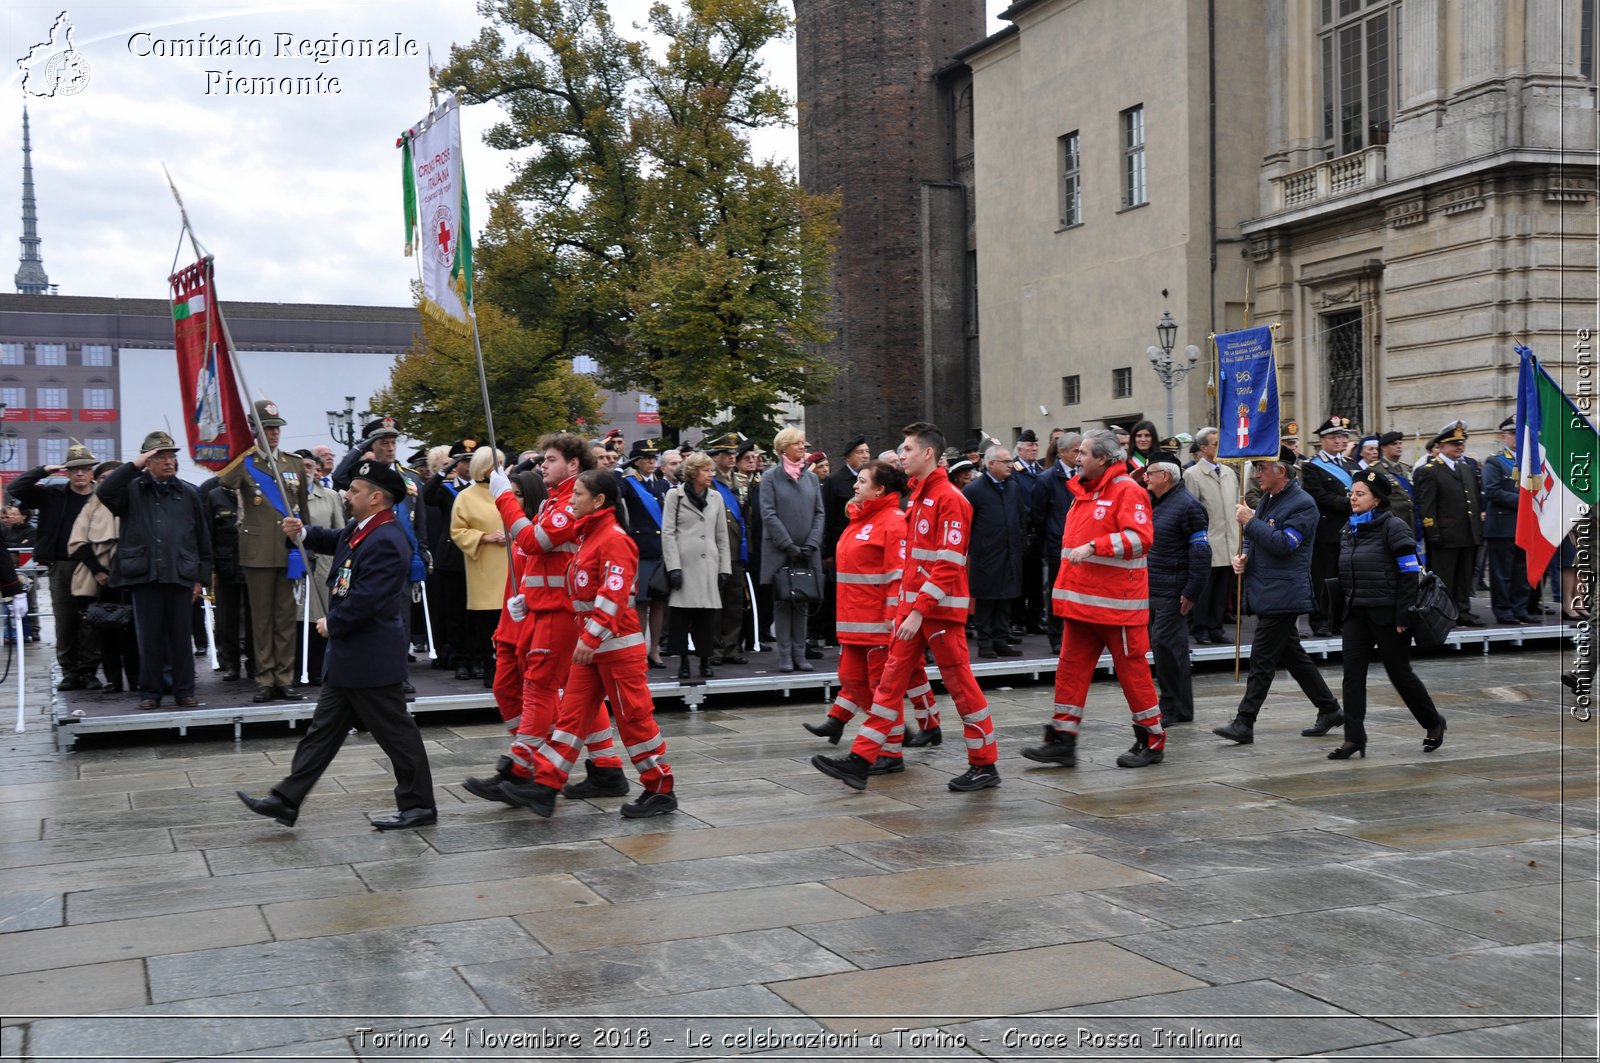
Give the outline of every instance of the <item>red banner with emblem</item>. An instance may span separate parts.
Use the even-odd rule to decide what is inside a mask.
[[[216,303],[212,261],[209,256],[169,277],[179,381],[187,415],[186,426],[190,454],[195,463],[218,471],[254,445],[252,431],[236,385],[232,358],[222,329],[220,308]]]

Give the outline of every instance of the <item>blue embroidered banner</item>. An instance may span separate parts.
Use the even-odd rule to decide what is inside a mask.
[[[1251,458],[1276,457],[1280,449],[1280,408],[1272,333],[1269,327],[1261,326],[1215,336],[1218,353],[1220,425],[1218,458]]]

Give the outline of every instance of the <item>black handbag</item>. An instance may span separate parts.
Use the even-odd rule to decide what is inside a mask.
[[[664,562],[658,561],[647,585],[651,600],[658,601],[666,601],[670,594],[670,583],[669,574]]]
[[[774,575],[773,584],[774,599],[781,602],[813,604],[821,602],[823,597],[817,574],[809,565],[792,565],[786,564],[778,569]]]
[[[125,629],[133,624],[133,608],[131,604],[103,601],[95,601],[87,607],[85,615],[86,622],[93,628],[102,630],[111,629]]]
[[[1456,624],[1458,614],[1455,602],[1437,573],[1430,571],[1421,575],[1416,602],[1407,612],[1407,627],[1417,646],[1427,647],[1442,645]]]

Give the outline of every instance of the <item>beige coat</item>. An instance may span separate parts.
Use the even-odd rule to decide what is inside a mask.
[[[1232,557],[1239,553],[1241,546],[1241,529],[1237,520],[1235,508],[1239,499],[1237,466],[1222,465],[1220,473],[1214,474],[1207,470],[1203,464],[1198,463],[1183,472],[1183,481],[1188,490],[1202,503],[1208,515],[1208,534],[1211,550],[1213,568],[1230,566]]]
[[[451,511],[450,537],[464,556],[467,581],[467,610],[501,610],[505,602],[508,573],[508,556],[504,543],[483,543],[483,536],[494,531],[505,531],[504,523],[485,484],[475,483],[457,495]]]
[[[309,491],[306,508],[307,524],[314,526],[341,529],[347,521],[344,501],[338,492],[313,483]],[[332,570],[333,556],[304,550],[311,579],[310,619],[312,623],[326,616],[329,599],[328,577]]]
[[[108,572],[112,569],[120,531],[120,519],[107,508],[97,496],[91,496],[80,511],[70,532],[68,548],[69,554],[74,553],[85,544],[91,545],[96,558]],[[83,564],[75,564],[71,585],[72,594],[78,597],[99,598],[101,590],[90,569]]]
[[[671,607],[686,609],[721,609],[721,596],[718,586],[718,573],[731,573],[731,559],[724,502],[715,488],[708,488],[706,508],[702,511],[686,498],[684,487],[680,486],[668,492],[663,501],[663,563],[668,571],[682,570],[683,586],[671,592],[668,603]]]

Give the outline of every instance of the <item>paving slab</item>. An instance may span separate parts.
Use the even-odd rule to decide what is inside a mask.
[[[1466,769],[1445,765],[1404,763],[1384,765],[1357,759],[1352,769],[1349,762],[1335,770],[1321,770],[1290,774],[1265,775],[1233,783],[1238,787],[1268,795],[1295,800],[1337,795],[1422,788],[1432,792],[1439,788],[1451,789],[1467,784]]]
[[[1160,881],[1157,876],[1090,854],[1067,855],[988,863],[980,868],[962,867],[937,868],[829,881],[828,886],[884,912],[910,911],[991,900],[1007,900],[1100,889],[1108,886]]]
[[[507,917],[423,926],[404,927],[289,941],[210,949],[179,955],[153,957],[146,963],[153,1002],[157,1003],[298,986],[308,982],[308,972],[341,973],[353,971],[422,971],[496,960],[524,961],[544,954],[544,950]]]
[[[597,893],[614,902],[644,900],[698,893],[709,893],[822,880],[882,874],[879,868],[831,848],[758,853],[663,863],[647,866],[605,868],[582,871],[575,876]]]
[[[1167,928],[1168,924],[1082,893],[1065,893],[1054,896],[998,901],[878,915],[868,912],[865,916],[823,923],[799,924],[794,928],[863,969],[910,964],[1136,934]]]
[[[13,868],[104,859],[110,857],[172,852],[174,848],[170,835],[165,829],[138,829],[103,833],[93,837],[55,837],[37,841],[22,841],[0,844],[0,868]]]
[[[67,895],[67,920],[72,925],[238,906],[241,902],[262,905],[275,901],[368,893],[366,885],[346,866],[333,866],[208,878],[189,878],[149,885],[109,887],[72,892]]]
[[[1476,811],[1457,814],[1388,820],[1367,825],[1333,829],[1349,836],[1404,850],[1427,851],[1498,845],[1514,842],[1582,834],[1584,829],[1498,811]]]
[[[1417,1058],[1470,1059],[1475,1063],[1523,1063],[1535,1059],[1596,1059],[1596,1040],[1592,1021],[1578,1022],[1554,1018],[1474,1028],[1470,1031],[1415,1038],[1396,1047]],[[1346,1052],[1347,1057],[1385,1056],[1381,1046],[1353,1048]]]
[[[546,874],[629,864],[628,858],[604,842],[592,841],[456,854],[439,854],[431,850],[411,857],[355,864],[353,869],[372,890],[379,892]]]
[[[973,794],[955,795],[954,799],[947,798],[939,805],[914,811],[866,814],[861,817],[867,823],[901,835],[941,834],[972,830],[1063,823],[1073,820],[1069,812],[1048,800],[1032,799],[1019,803],[988,803],[982,800],[994,790]]]
[[[414,889],[264,904],[261,910],[278,941],[401,926],[423,927],[433,924],[520,914],[554,908],[565,909],[605,903],[599,896],[566,873],[426,887]]]
[[[144,885],[186,878],[204,877],[210,874],[203,855],[198,852],[164,852],[143,856],[115,857],[103,860],[76,861],[67,865],[43,864],[0,870],[0,893],[34,892],[62,888],[64,879],[74,888],[91,889],[105,886]]]
[[[647,1001],[658,995],[770,982],[778,979],[826,974],[849,969],[849,964],[791,929],[775,929],[626,946],[586,953],[571,953],[507,962],[484,963],[461,967],[460,972],[492,1012],[525,1014],[583,1008],[604,1001]]]
[[[1365,858],[1354,861],[1350,866],[1451,891],[1509,888],[1560,881],[1565,873],[1569,877],[1586,873],[1594,866],[1580,861],[1581,853],[1574,853],[1559,843],[1544,842],[1527,845],[1506,845],[1438,852],[1424,852]],[[1591,838],[1574,838],[1571,843],[1593,843]],[[1567,867],[1569,858],[1574,866]]]
[[[803,819],[783,824],[782,830],[774,830],[770,824],[715,828],[693,831],[645,834],[606,840],[606,844],[635,862],[646,865],[723,856],[843,845],[847,843],[892,839],[897,835],[853,817],[824,817]]]
[[[1378,907],[1355,907],[1164,931],[1119,939],[1122,947],[1214,983],[1276,978],[1334,967],[1380,962],[1394,956],[1421,957],[1494,947],[1493,941]]]
[[[1562,1013],[1564,993],[1576,994],[1583,1007],[1592,1006],[1594,991],[1592,954],[1581,958],[1555,941],[1439,954],[1386,957],[1378,962],[1329,968],[1279,977],[1280,982],[1351,1011],[1380,1018],[1384,1023],[1411,1034],[1426,1035],[1507,1023],[1522,1018]],[[1568,958],[1563,971],[1563,952]]]
[[[948,835],[922,835],[838,846],[840,850],[889,871],[900,871],[1078,852],[1106,847],[1109,841],[1102,835],[1064,824],[1050,824],[1027,828],[961,831]]]
[[[0,894],[0,934],[59,926],[64,923],[64,899],[61,893],[44,892]]]
[[[1186,927],[1372,904],[1437,893],[1436,889],[1356,869],[1329,864],[1311,867],[1274,869],[1200,879],[1127,886],[1099,891],[1094,896],[1178,927]]]
[[[967,1019],[999,1016],[1116,999],[1151,990],[1175,990],[1199,987],[1205,983],[1103,941],[1056,945],[996,955],[983,955],[769,983],[769,988],[802,1011],[820,1017],[831,1029],[882,1033],[898,1026],[920,1027]],[[861,1014],[863,1001],[874,1001],[873,1008],[892,1012],[897,1001],[915,1002],[909,1014]],[[1074,976],[1081,971],[1094,971],[1092,979]]]
[[[205,849],[205,857],[214,875],[228,876],[258,872],[343,864],[419,856],[430,851],[428,841],[420,831],[379,832],[368,827],[363,833],[334,838],[302,839],[292,829],[279,827],[276,832],[251,844]]]
[[[148,957],[270,940],[270,933],[256,907],[237,907],[228,909],[34,930],[6,935],[0,954],[0,974],[24,973],[85,965],[117,959]]]
[[[1519,944],[1580,937],[1593,937],[1600,933],[1596,915],[1596,892],[1592,883],[1564,882],[1545,885],[1386,902],[1386,907],[1507,944]]]
[[[129,774],[116,774],[97,777],[78,777],[77,772],[83,763],[62,761],[62,771],[67,777],[50,781],[34,782],[11,782],[0,785],[0,803],[45,800],[61,797],[78,797],[97,794],[123,794],[130,791],[146,789],[162,789],[189,785],[188,775],[180,770],[166,770]]]
[[[130,806],[130,794],[121,791],[77,796],[59,796],[46,799],[0,803],[0,827],[8,828],[40,820],[52,815],[69,815],[96,812],[115,813],[127,810]]]
[[[0,976],[0,993],[8,1022],[26,1021],[27,1016],[87,1015],[145,1004],[147,996],[142,962],[135,958],[64,968]]]
[[[1293,830],[1279,833],[1232,838],[1210,838],[1200,845],[1191,840],[1167,844],[1127,848],[1099,846],[1093,850],[1109,859],[1146,870],[1169,879],[1193,879],[1280,867],[1304,866],[1393,853],[1388,847],[1321,830]]]
[[[463,852],[605,839],[640,835],[705,829],[707,825],[681,810],[675,814],[635,820],[624,819],[617,815],[567,814],[569,802],[557,809],[555,817],[546,821],[531,813],[511,814],[495,820],[465,825],[446,823],[429,830],[427,840],[432,847],[442,853]]]
[[[707,927],[726,933],[775,928],[819,920],[849,920],[853,926],[864,916],[874,915],[875,911],[818,883],[804,883],[612,904],[600,912],[584,910],[553,910],[518,916],[517,921],[552,953],[559,953],[704,936]]]

